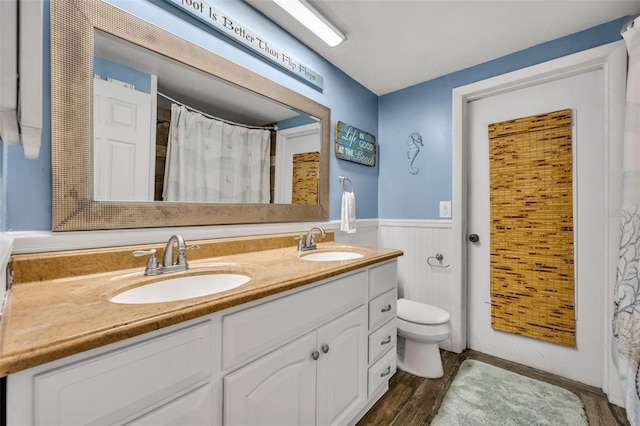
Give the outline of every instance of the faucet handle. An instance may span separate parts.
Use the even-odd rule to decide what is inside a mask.
[[[303,248],[305,243],[304,240],[304,235],[300,235],[293,237],[295,238],[293,239],[298,241],[298,251],[302,251]]]
[[[158,262],[156,256],[156,249],[152,249],[148,250],[138,250],[133,252],[132,255],[135,257],[139,257],[149,255],[149,258],[147,262],[145,273],[146,275],[151,270],[158,268]]]
[[[154,258],[157,251],[156,249],[151,249],[149,250],[137,250],[132,253],[133,256],[135,257],[139,257],[147,255],[149,255]]]
[[[188,263],[186,257],[186,251],[199,249],[201,247],[200,246],[196,244],[194,245],[183,248],[180,248],[178,251],[177,265],[186,265],[186,266],[188,270]]]

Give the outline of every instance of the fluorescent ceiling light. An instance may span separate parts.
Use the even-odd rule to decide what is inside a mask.
[[[320,38],[331,47],[335,47],[345,40],[346,36],[339,31],[325,18],[307,2],[303,0],[272,0],[279,6]]]

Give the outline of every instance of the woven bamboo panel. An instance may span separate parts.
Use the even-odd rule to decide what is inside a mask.
[[[308,153],[293,154],[292,197],[292,204],[318,204],[318,192],[320,161],[320,152],[308,152]]]
[[[489,148],[491,268],[491,322],[492,328],[569,346],[575,346],[575,326],[574,293],[572,140],[571,109],[489,125]]]

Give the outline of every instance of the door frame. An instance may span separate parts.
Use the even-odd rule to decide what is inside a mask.
[[[285,157],[288,153],[288,147],[293,143],[292,140],[299,137],[313,135],[318,135],[318,151],[320,151],[320,131],[321,133],[320,123],[311,123],[277,131],[276,148],[276,164],[274,198],[274,203],[291,203],[291,196],[292,174],[293,167],[292,158]]]
[[[627,64],[627,53],[623,41],[618,41],[526,68],[453,89],[452,94],[452,199],[454,207],[452,213],[452,228],[454,239],[452,261],[452,282],[457,283],[453,296],[459,303],[451,312],[452,317],[456,317],[460,329],[452,331],[452,350],[459,353],[466,348],[467,334],[467,284],[466,280],[467,234],[467,172],[466,148],[468,143],[467,121],[468,117],[468,102],[595,70],[603,70],[605,92],[604,149],[608,156],[605,160],[606,179],[605,186],[605,211],[609,213],[604,221],[606,243],[605,252],[609,254],[605,260],[604,268],[607,272],[603,278],[602,300],[606,302],[603,310],[605,323],[603,341],[603,390],[608,396],[610,401],[619,405],[623,404],[616,368],[613,363],[611,349],[612,338],[609,325],[613,316],[613,296],[618,256],[617,250],[619,239],[619,217],[614,213],[621,203],[622,172],[621,168]]]

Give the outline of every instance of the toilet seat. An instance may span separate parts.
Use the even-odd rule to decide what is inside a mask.
[[[411,323],[429,325],[433,325],[444,324],[450,320],[450,314],[445,310],[435,306],[402,298],[397,300],[397,314],[398,318]]]

